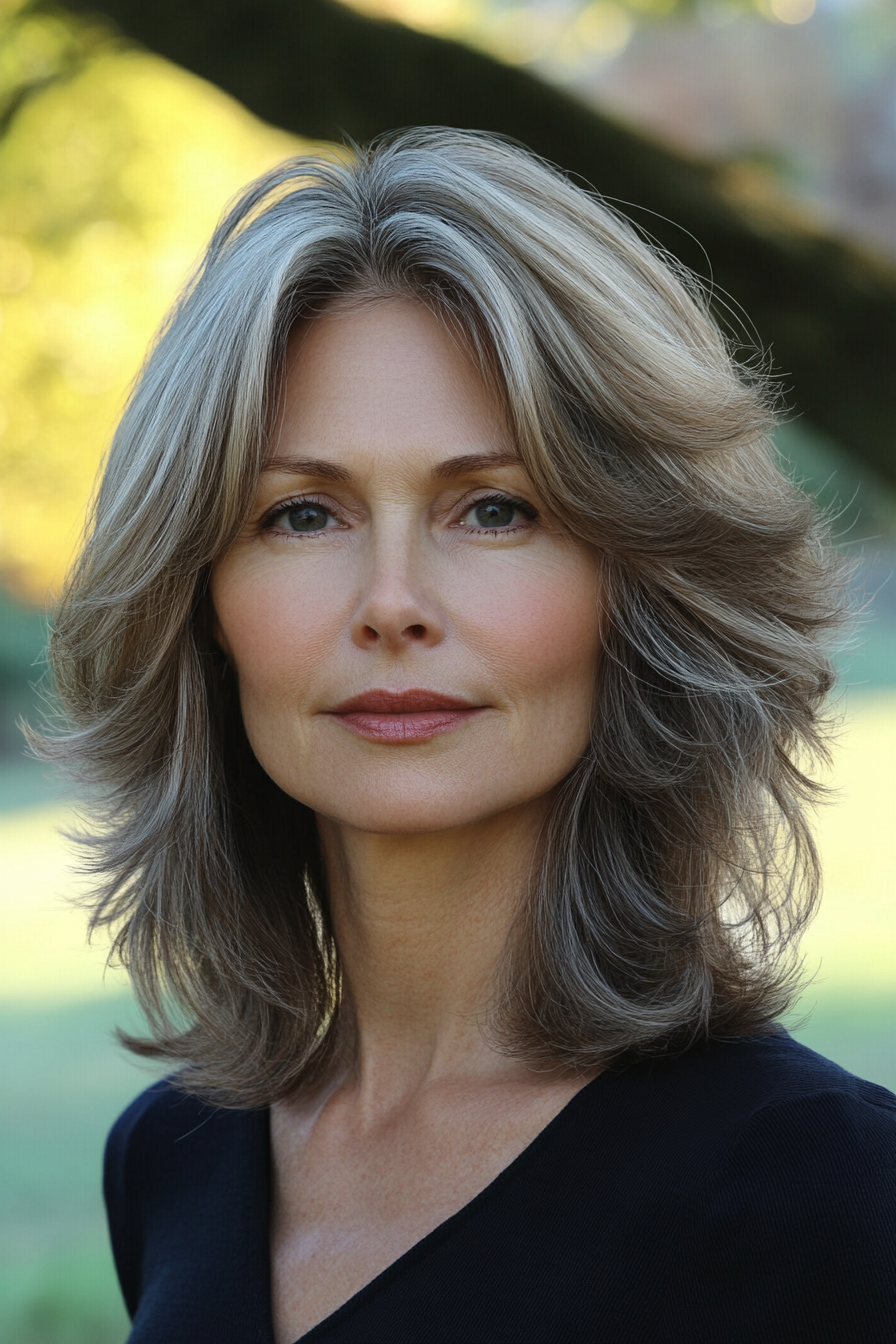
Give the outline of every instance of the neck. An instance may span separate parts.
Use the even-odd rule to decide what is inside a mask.
[[[373,1106],[405,1098],[429,1082],[468,1078],[483,1071],[517,1073],[525,1067],[497,1053],[483,1032],[495,986],[495,974],[527,885],[548,803],[543,802],[536,817],[530,806],[461,830],[427,835],[370,834],[321,818],[319,822],[333,924],[355,1029],[353,1059],[356,1082]]]

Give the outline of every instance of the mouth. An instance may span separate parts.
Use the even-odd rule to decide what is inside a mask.
[[[421,689],[412,689],[400,692],[376,689],[348,699],[329,711],[329,715],[339,721],[346,729],[369,741],[399,744],[425,741],[453,730],[482,712],[483,706],[478,706],[466,700]]]

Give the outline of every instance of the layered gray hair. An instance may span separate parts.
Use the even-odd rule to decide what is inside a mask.
[[[588,1068],[624,1053],[673,1049],[710,1034],[740,1034],[767,1028],[788,1004],[797,982],[792,946],[816,899],[819,867],[804,809],[817,792],[805,764],[825,749],[823,704],[834,680],[825,645],[842,612],[843,574],[813,503],[778,468],[770,442],[774,400],[762,375],[735,362],[697,284],[599,199],[522,149],[495,136],[444,129],[415,129],[381,139],[368,150],[291,159],[249,187],[216,231],[204,260],[160,332],[122,417],[98,491],[88,538],[58,606],[50,655],[67,726],[43,738],[42,751],[79,768],[94,801],[85,841],[96,882],[91,928],[108,927],[148,1017],[149,1033],[131,1048],[180,1062],[182,1085],[227,1106],[264,1105],[326,1070],[336,1051],[344,993],[313,814],[278,789],[254,759],[241,724],[238,696],[211,634],[208,574],[244,525],[266,452],[291,328],[338,299],[401,296],[420,300],[461,337],[505,408],[524,467],[554,513],[599,556],[604,630],[590,746],[562,787],[494,988],[493,1039],[539,1067]]]

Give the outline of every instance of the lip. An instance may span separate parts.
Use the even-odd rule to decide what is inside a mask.
[[[460,698],[422,689],[414,688],[399,692],[380,689],[371,690],[345,700],[328,712],[354,734],[370,741],[399,744],[425,741],[448,732],[473,718],[485,708]]]
[[[479,707],[467,700],[423,689],[413,688],[398,692],[382,689],[373,689],[350,698],[334,707],[330,712],[339,715],[357,713],[402,714],[446,710],[471,710]]]

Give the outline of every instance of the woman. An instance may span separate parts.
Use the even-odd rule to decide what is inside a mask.
[[[94,927],[111,925],[152,1030],[131,1047],[182,1066],[123,1113],[107,1145],[106,1194],[118,1270],[138,1341],[619,1341],[885,1340],[896,1326],[894,1098],[800,1047],[775,1024],[797,987],[790,947],[814,903],[816,859],[802,810],[815,791],[804,762],[823,749],[822,703],[833,682],[824,644],[841,611],[841,577],[812,506],[777,469],[767,443],[773,416],[761,376],[734,364],[697,288],[602,204],[523,151],[493,137],[420,129],[386,139],[356,159],[297,159],[255,184],[231,212],[149,357],[109,455],[89,540],[58,612],[52,659],[71,727],[54,750],[82,762],[96,786]]]

